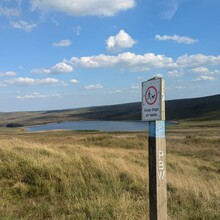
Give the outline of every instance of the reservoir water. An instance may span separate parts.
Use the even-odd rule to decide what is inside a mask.
[[[135,121],[76,121],[72,122],[52,123],[48,124],[32,126],[28,127],[28,131],[31,132],[45,131],[52,130],[96,130],[109,132],[118,131],[143,131],[148,130],[148,124],[147,122]]]

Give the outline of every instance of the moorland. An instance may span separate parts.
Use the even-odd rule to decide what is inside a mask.
[[[1,117],[5,120],[0,129],[0,219],[119,219],[149,219],[148,162],[148,132],[113,132],[83,131],[53,131],[30,133],[23,128],[6,128],[3,124],[14,121],[18,122],[20,114],[24,124],[32,123],[36,120],[45,113],[31,112],[32,116],[23,113],[2,113]],[[198,117],[179,117],[182,113],[175,112],[177,123],[166,127],[168,213],[169,219],[203,219],[220,219],[220,122],[218,113],[220,105],[210,99],[205,111],[198,106],[204,101],[199,100],[196,106],[183,103],[182,108],[191,109]],[[56,111],[49,113],[54,114],[60,113]],[[185,115],[194,113],[185,112]],[[2,114],[8,114],[6,118]],[[32,115],[36,114],[37,119]],[[181,108],[179,104],[176,108]],[[91,115],[95,113],[90,111]]]

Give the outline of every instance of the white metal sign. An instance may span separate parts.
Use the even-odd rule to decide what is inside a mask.
[[[161,78],[154,78],[142,83],[142,121],[148,121],[165,120],[165,116],[164,91],[164,80]]]

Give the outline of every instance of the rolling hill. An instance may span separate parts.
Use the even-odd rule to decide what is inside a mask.
[[[135,103],[131,103],[115,105],[104,106],[62,110],[46,111],[26,112],[22,112],[0,113],[0,127],[5,126],[9,123],[18,123],[26,126],[29,125],[57,122],[69,121],[90,120],[141,120],[141,105],[140,101]],[[216,120],[220,120],[220,95],[213,95],[215,96],[210,96],[198,98],[186,99],[174,100],[166,101],[166,120],[172,121],[185,120],[199,121]]]

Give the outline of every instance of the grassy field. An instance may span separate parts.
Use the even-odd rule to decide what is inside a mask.
[[[125,219],[129,220],[136,219],[148,219],[149,212],[148,195],[148,173],[147,134],[143,132],[133,133],[111,133],[64,131],[33,133],[27,133],[19,129],[12,129],[0,128],[0,219],[105,219]],[[167,177],[168,199],[168,211],[169,219],[205,219],[220,219],[220,127],[212,125],[208,127],[200,124],[193,126],[188,124],[169,126],[167,133]]]

